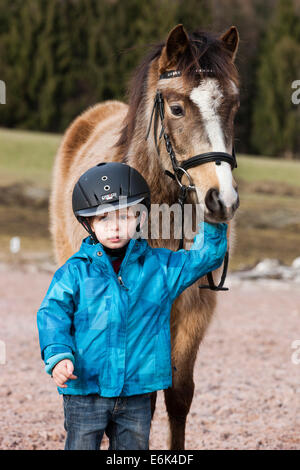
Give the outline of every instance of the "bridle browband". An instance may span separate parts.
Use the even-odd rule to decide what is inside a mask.
[[[194,167],[210,162],[215,162],[216,165],[220,165],[223,160],[231,165],[231,169],[237,168],[236,156],[234,146],[231,154],[223,152],[209,152],[196,155],[179,163],[177,159],[171,142],[168,134],[165,129],[164,120],[164,100],[162,92],[157,90],[154,101],[149,124],[146,135],[146,140],[148,139],[154,116],[154,137],[155,145],[158,155],[160,154],[159,147],[159,142],[163,135],[165,143],[165,146],[171,161],[174,173],[165,169],[165,174],[177,182],[180,188],[179,192],[178,201],[181,207],[182,215],[182,226],[181,237],[178,249],[183,248],[184,228],[184,204],[186,199],[187,191],[196,189],[192,183],[192,179],[187,170]],[[226,276],[228,264],[228,250],[224,258],[224,266],[220,282],[216,287],[211,272],[207,273],[208,285],[200,285],[199,288],[208,288],[216,291],[229,289],[223,286]],[[178,77],[182,75],[181,71],[173,70],[164,73],[160,75],[159,79],[166,79]],[[188,187],[180,182],[184,173],[189,180]],[[159,141],[157,141],[157,134],[158,118],[160,118],[161,124],[161,130],[159,136]],[[213,70],[205,69],[197,69],[195,73],[209,73]]]

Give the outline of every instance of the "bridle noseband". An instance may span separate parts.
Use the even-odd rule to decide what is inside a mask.
[[[182,215],[182,228],[181,237],[178,250],[183,248],[184,228],[184,205],[187,195],[187,191],[196,189],[192,183],[192,179],[187,170],[194,167],[210,162],[215,162],[216,165],[220,165],[223,160],[231,165],[231,169],[237,168],[236,156],[234,146],[231,154],[223,152],[209,152],[196,155],[179,163],[177,159],[171,142],[168,134],[165,129],[164,120],[164,99],[161,91],[157,90],[146,136],[148,140],[154,116],[154,137],[155,145],[158,155],[160,154],[159,147],[159,143],[157,140],[157,134],[158,118],[160,118],[161,124],[161,130],[159,136],[159,142],[164,136],[165,146],[171,161],[174,173],[165,169],[165,174],[175,180],[180,187],[178,201],[181,207]],[[223,286],[226,276],[228,264],[228,250],[224,258],[224,267],[220,282],[216,287],[211,272],[207,274],[208,285],[200,285],[199,288],[208,288],[212,290],[229,290]],[[159,79],[166,79],[178,77],[182,75],[181,71],[173,70],[161,74]],[[188,187],[180,182],[184,173],[188,179]],[[211,72],[211,70],[198,69],[195,73],[207,72]]]

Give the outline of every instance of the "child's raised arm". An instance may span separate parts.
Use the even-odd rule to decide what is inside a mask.
[[[188,287],[204,275],[220,267],[222,263],[227,250],[227,223],[210,224],[203,221],[198,224],[199,229],[190,250],[181,249],[175,252],[165,248],[156,248],[152,250],[158,258],[165,271],[170,296],[173,301]]]

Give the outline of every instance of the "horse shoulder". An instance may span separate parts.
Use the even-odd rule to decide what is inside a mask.
[[[113,101],[113,100],[97,104],[87,109],[72,122],[66,131],[56,157],[56,166],[59,166],[62,173],[66,175],[75,159],[75,156],[82,147],[89,142],[89,140],[97,127],[102,124],[108,119],[117,114],[127,112],[127,105],[119,101]]]

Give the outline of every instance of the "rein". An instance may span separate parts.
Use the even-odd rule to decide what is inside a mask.
[[[192,190],[196,190],[196,188],[192,183],[192,179],[187,170],[194,167],[210,162],[214,161],[216,165],[220,165],[222,160],[229,163],[232,170],[237,167],[235,151],[234,146],[231,154],[223,152],[209,152],[193,156],[186,160],[179,163],[178,161],[168,134],[165,129],[164,120],[164,99],[161,91],[157,90],[146,136],[148,140],[154,116],[154,135],[155,145],[158,155],[160,154],[157,138],[157,134],[158,118],[160,118],[161,124],[161,128],[159,138],[159,142],[163,136],[165,142],[165,146],[171,161],[174,174],[165,169],[165,174],[175,180],[180,187],[178,199],[181,208],[182,218],[182,226],[181,237],[178,250],[183,248],[184,228],[184,205],[187,195],[187,191]],[[228,265],[228,249],[224,258],[224,264],[222,276],[219,284],[215,285],[211,271],[207,275],[208,285],[200,285],[199,288],[207,288],[215,291],[224,290],[230,290],[223,286],[226,277]],[[181,71],[173,70],[160,75],[160,79],[167,79],[181,76]],[[184,173],[188,179],[188,187],[180,182]],[[198,69],[195,73],[207,72],[211,72],[211,70]]]

